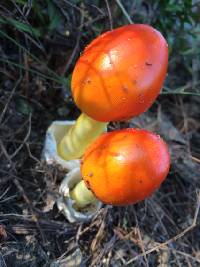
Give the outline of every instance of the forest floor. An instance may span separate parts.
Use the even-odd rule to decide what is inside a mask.
[[[84,266],[147,266],[158,267],[177,266],[182,267],[200,266],[200,222],[199,218],[200,192],[200,91],[198,91],[200,80],[199,45],[199,21],[188,22],[183,31],[174,24],[180,25],[182,16],[190,16],[185,7],[175,13],[176,21],[171,18],[169,30],[163,33],[169,41],[171,49],[168,75],[163,91],[149,111],[144,114],[125,123],[126,126],[149,129],[160,134],[169,145],[172,159],[170,172],[166,180],[158,191],[142,203],[126,207],[109,207],[105,205],[90,222],[70,224],[58,211],[55,202],[58,196],[59,185],[65,173],[57,168],[47,165],[41,160],[41,156],[47,127],[55,120],[76,119],[80,113],[73,102],[70,92],[70,79],[74,64],[86,44],[101,32],[120,25],[129,23],[132,18],[134,22],[149,23],[162,30],[163,25],[162,16],[168,17],[167,9],[162,2],[150,7],[147,1],[127,1],[126,5],[122,7],[122,1],[48,1],[47,7],[38,1],[21,1],[6,1],[0,4],[0,163],[0,266],[4,267],[79,266],[79,261]],[[110,123],[109,130],[124,127],[124,123]],[[198,28],[198,37],[194,33]],[[191,10],[197,11],[192,5]],[[170,6],[170,1],[164,1]]]

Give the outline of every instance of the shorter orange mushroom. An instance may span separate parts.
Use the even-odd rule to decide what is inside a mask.
[[[165,142],[157,135],[146,130],[134,129],[125,129],[107,133],[106,133],[99,137],[96,141],[91,144],[84,154],[81,166],[81,172],[83,180],[71,191],[71,196],[75,201],[77,206],[82,207],[94,201],[96,198],[106,204],[119,205],[133,204],[143,200],[154,192],[159,187],[166,177],[169,171],[170,163],[170,157],[168,148]]]

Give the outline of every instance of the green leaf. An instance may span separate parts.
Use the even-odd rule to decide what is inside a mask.
[[[20,4],[25,5],[27,2],[27,0],[16,0],[16,4]]]
[[[49,23],[49,27],[48,27],[51,31],[56,29],[62,22],[62,18],[60,12],[57,7],[53,2],[49,0],[48,3],[48,7]]]
[[[67,88],[70,88],[71,87],[71,83],[72,75],[68,75],[67,79],[66,77],[61,77],[61,79],[60,79],[62,84]]]
[[[20,113],[24,115],[28,115],[33,112],[33,109],[31,105],[27,100],[22,98],[18,98],[16,101],[16,110]]]
[[[25,23],[17,21],[18,20],[7,18],[8,19],[1,17],[0,18],[0,23],[4,24],[8,24],[13,26],[19,30],[23,32],[24,32],[28,33],[33,34],[38,37],[41,35],[40,31]]]

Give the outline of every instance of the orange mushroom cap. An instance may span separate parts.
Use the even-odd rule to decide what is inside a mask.
[[[82,176],[87,186],[94,194],[101,201],[108,204],[119,205],[132,204],[144,199],[154,192],[160,185],[168,174],[170,165],[170,157],[167,145],[159,136],[145,130],[129,129],[124,129],[117,131],[106,133],[99,137],[86,151],[82,160],[81,169]]]
[[[137,24],[127,25],[105,33],[101,35],[94,40],[87,46],[77,62],[74,69],[72,77],[72,93],[77,106],[86,114],[95,120],[104,122],[122,120],[131,118],[140,114],[147,110],[152,104],[158,95],[160,91],[166,75],[168,60],[168,46],[165,39],[160,32],[148,25]]]

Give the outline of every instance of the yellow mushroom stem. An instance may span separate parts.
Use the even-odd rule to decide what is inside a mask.
[[[82,113],[77,120],[74,126],[72,126],[65,136],[63,138],[58,145],[58,152],[59,156],[66,160],[77,159],[81,157],[84,153],[85,150],[88,146],[91,143],[102,133],[106,130],[107,123],[101,122],[96,121],[86,115],[86,114]]]
[[[91,204],[95,203],[97,200],[94,195],[87,187],[84,181],[82,179],[72,190],[70,193],[70,196],[75,202],[76,207],[81,208],[83,208],[88,205]]]

